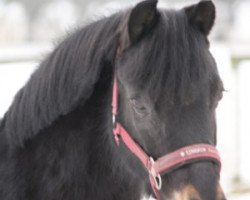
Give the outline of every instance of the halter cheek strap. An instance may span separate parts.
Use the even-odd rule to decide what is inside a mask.
[[[214,146],[207,144],[197,144],[186,146],[175,151],[165,155],[155,160],[144,151],[135,141],[126,130],[120,123],[116,122],[116,117],[118,113],[118,84],[115,76],[114,78],[113,89],[112,106],[113,122],[114,126],[113,131],[114,137],[118,147],[121,139],[127,147],[141,162],[148,173],[151,186],[154,194],[157,200],[160,200],[160,196],[159,192],[162,186],[162,182],[161,175],[169,172],[184,165],[191,163],[198,162],[206,160],[212,161],[218,164],[219,167],[221,167],[221,163],[219,154],[217,150]]]

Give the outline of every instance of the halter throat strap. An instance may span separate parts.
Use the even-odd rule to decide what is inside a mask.
[[[153,192],[157,200],[160,200],[160,196],[159,192],[162,186],[162,182],[161,175],[169,172],[180,167],[191,163],[198,162],[206,160],[212,161],[218,164],[219,168],[221,168],[221,162],[219,154],[217,150],[214,146],[207,144],[196,144],[184,147],[163,156],[155,160],[142,149],[139,144],[135,141],[121,124],[116,121],[116,117],[118,113],[118,98],[119,96],[117,79],[114,74],[112,105],[113,123],[114,127],[113,130],[113,134],[118,147],[121,139],[126,146],[141,162],[147,172],[148,172],[149,178]]]

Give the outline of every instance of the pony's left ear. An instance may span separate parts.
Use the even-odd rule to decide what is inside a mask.
[[[122,37],[123,49],[124,49],[138,42],[144,36],[149,33],[156,23],[158,18],[157,4],[158,0],[148,0],[141,2],[134,7],[131,11],[129,15],[129,17],[126,23],[125,28],[126,30],[123,29]]]
[[[190,6],[185,8],[185,11],[188,17],[190,23],[196,27],[201,32],[206,36],[208,35],[214,24],[216,12],[215,6],[211,0],[203,0],[197,4]]]

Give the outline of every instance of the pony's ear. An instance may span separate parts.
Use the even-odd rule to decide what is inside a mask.
[[[137,42],[151,30],[156,23],[158,18],[157,5],[158,0],[146,0],[136,5],[131,11],[129,15],[128,20],[126,23],[125,28],[127,30],[121,30],[127,32],[121,36],[123,41],[122,40],[123,49],[127,48],[127,47],[136,43]]]
[[[215,18],[215,13],[216,13],[214,4],[213,3],[211,0],[204,0],[200,2],[199,3],[185,8],[185,11],[188,17],[190,23],[194,26],[206,36],[208,35],[214,24]]]

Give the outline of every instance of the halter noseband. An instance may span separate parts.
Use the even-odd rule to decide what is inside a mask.
[[[151,184],[152,189],[157,200],[160,200],[160,196],[159,192],[162,186],[162,182],[161,175],[169,172],[182,166],[199,161],[209,160],[214,162],[218,164],[219,168],[221,168],[221,162],[219,154],[217,150],[214,146],[207,144],[197,144],[186,146],[175,151],[165,155],[155,160],[150,156],[141,148],[120,123],[116,121],[116,117],[118,113],[118,101],[119,95],[117,79],[114,73],[112,104],[113,126],[114,126],[113,131],[114,136],[117,146],[120,145],[120,138],[127,147],[141,162],[143,164],[149,175],[149,179]]]

